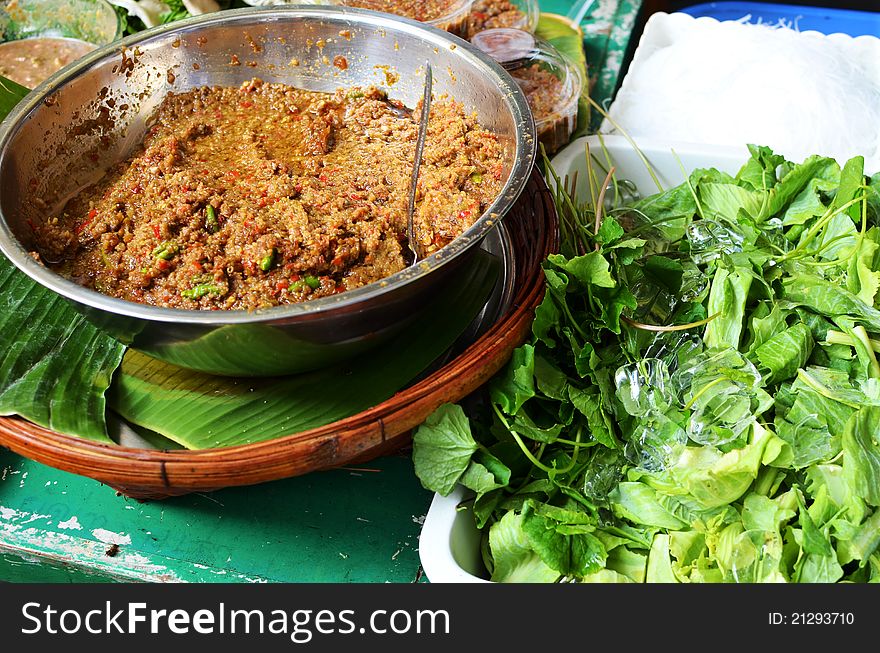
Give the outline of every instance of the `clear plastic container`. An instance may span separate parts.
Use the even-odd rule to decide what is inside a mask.
[[[393,14],[421,21],[459,36],[467,37],[469,29],[469,21],[471,9],[475,0],[342,0],[340,4]]]
[[[0,5],[0,40],[7,41],[38,37],[50,37],[76,39],[101,46],[121,38],[123,28],[120,20],[113,6],[103,0],[5,0]]]
[[[49,76],[97,47],[111,42],[122,36],[122,25],[114,8],[103,0],[5,0],[0,7],[0,74],[28,88],[33,88]]]
[[[586,82],[577,64],[548,42],[538,38],[526,31],[510,28],[496,28],[482,31],[470,38],[472,43],[500,63],[519,84],[525,93],[534,117],[539,140],[544,146],[548,154],[555,152],[568,143],[577,126],[578,102]]]
[[[538,0],[474,0],[470,13],[469,24],[469,35],[472,36],[487,29],[502,28],[512,28],[519,29],[534,33],[540,14],[540,10]]]

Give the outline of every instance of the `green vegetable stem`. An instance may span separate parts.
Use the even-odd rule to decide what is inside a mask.
[[[191,299],[196,300],[208,295],[216,295],[218,296],[224,294],[224,289],[216,284],[206,283],[201,283],[196,285],[192,288],[181,292],[181,296]]]
[[[210,233],[216,233],[220,227],[215,209],[212,205],[208,204],[205,210],[205,228]]]
[[[152,251],[152,256],[157,259],[164,260],[169,260],[180,251],[179,245],[173,241],[164,241]]]

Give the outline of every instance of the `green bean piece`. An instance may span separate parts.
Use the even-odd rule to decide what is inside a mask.
[[[220,227],[219,222],[217,218],[215,209],[212,205],[208,204],[205,210],[206,211],[205,226],[206,230],[210,233],[216,233]]]
[[[311,275],[307,275],[300,279],[290,286],[290,289],[294,291],[302,289],[307,286],[313,290],[318,289],[321,285],[320,279]]]
[[[178,245],[172,241],[164,241],[152,251],[152,254],[155,258],[160,259],[167,260],[173,257],[180,249]]]
[[[304,283],[314,290],[319,288],[321,285],[321,281],[316,277],[310,275],[306,275],[303,279]]]
[[[276,252],[275,248],[272,248],[267,255],[263,257],[260,262],[259,266],[262,271],[269,271],[274,263]]]
[[[220,287],[209,283],[195,285],[192,289],[182,291],[181,296],[196,300],[208,294],[215,295],[222,295],[224,290]]]

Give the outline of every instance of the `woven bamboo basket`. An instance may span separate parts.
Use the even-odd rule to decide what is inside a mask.
[[[314,429],[255,444],[195,451],[164,451],[105,445],[54,432],[17,417],[0,418],[0,443],[18,454],[56,468],[96,479],[135,499],[155,499],[234,486],[250,485],[366,461],[396,450],[410,443],[411,431],[441,404],[460,400],[480,387],[506,363],[515,348],[523,344],[529,333],[535,308],[543,298],[544,284],[541,262],[558,248],[558,222],[550,191],[540,174],[534,170],[525,191],[504,219],[512,244],[514,292],[511,308],[462,353],[426,377],[378,405],[356,415]]]

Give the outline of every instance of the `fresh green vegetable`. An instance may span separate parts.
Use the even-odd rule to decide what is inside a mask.
[[[183,290],[181,293],[182,296],[187,298],[196,300],[208,295],[220,295],[224,294],[224,289],[221,287],[211,283],[200,283],[187,290]]]
[[[161,19],[162,24],[170,23],[191,16],[181,0],[161,0],[167,5],[169,9],[166,13],[162,14]]]
[[[261,270],[265,272],[270,270],[275,262],[276,251],[273,247],[261,260],[259,266]]]
[[[210,233],[216,233],[220,227],[215,208],[212,205],[208,204],[205,210],[206,215],[205,220],[205,228]]]
[[[191,16],[181,0],[161,0],[161,3],[151,3],[139,13],[129,13],[129,6],[124,7],[111,2],[121,22],[124,34],[129,35],[142,31],[149,26],[154,26],[158,24],[166,24]],[[221,8],[227,8],[231,3],[227,1],[220,1]]]
[[[493,581],[671,582],[880,582],[880,257],[878,176],[866,177],[860,156],[843,165],[816,155],[797,165],[763,147],[751,147],[751,157],[735,177],[712,169],[693,171],[686,183],[625,206],[603,207],[604,172],[590,174],[591,203],[577,203],[558,178],[555,183],[562,237],[560,252],[545,261],[546,295],[535,313],[531,340],[517,351],[468,415],[459,407],[443,406],[414,436],[414,469],[425,487],[446,494],[459,483],[475,494],[469,505],[478,526],[486,530],[484,556]],[[625,196],[609,190],[607,199]]]
[[[289,286],[293,291],[308,287],[314,290],[318,289],[321,285],[320,279],[311,275],[306,275]]]
[[[152,256],[159,260],[169,260],[180,251],[179,245],[173,241],[162,241],[152,252]]]

